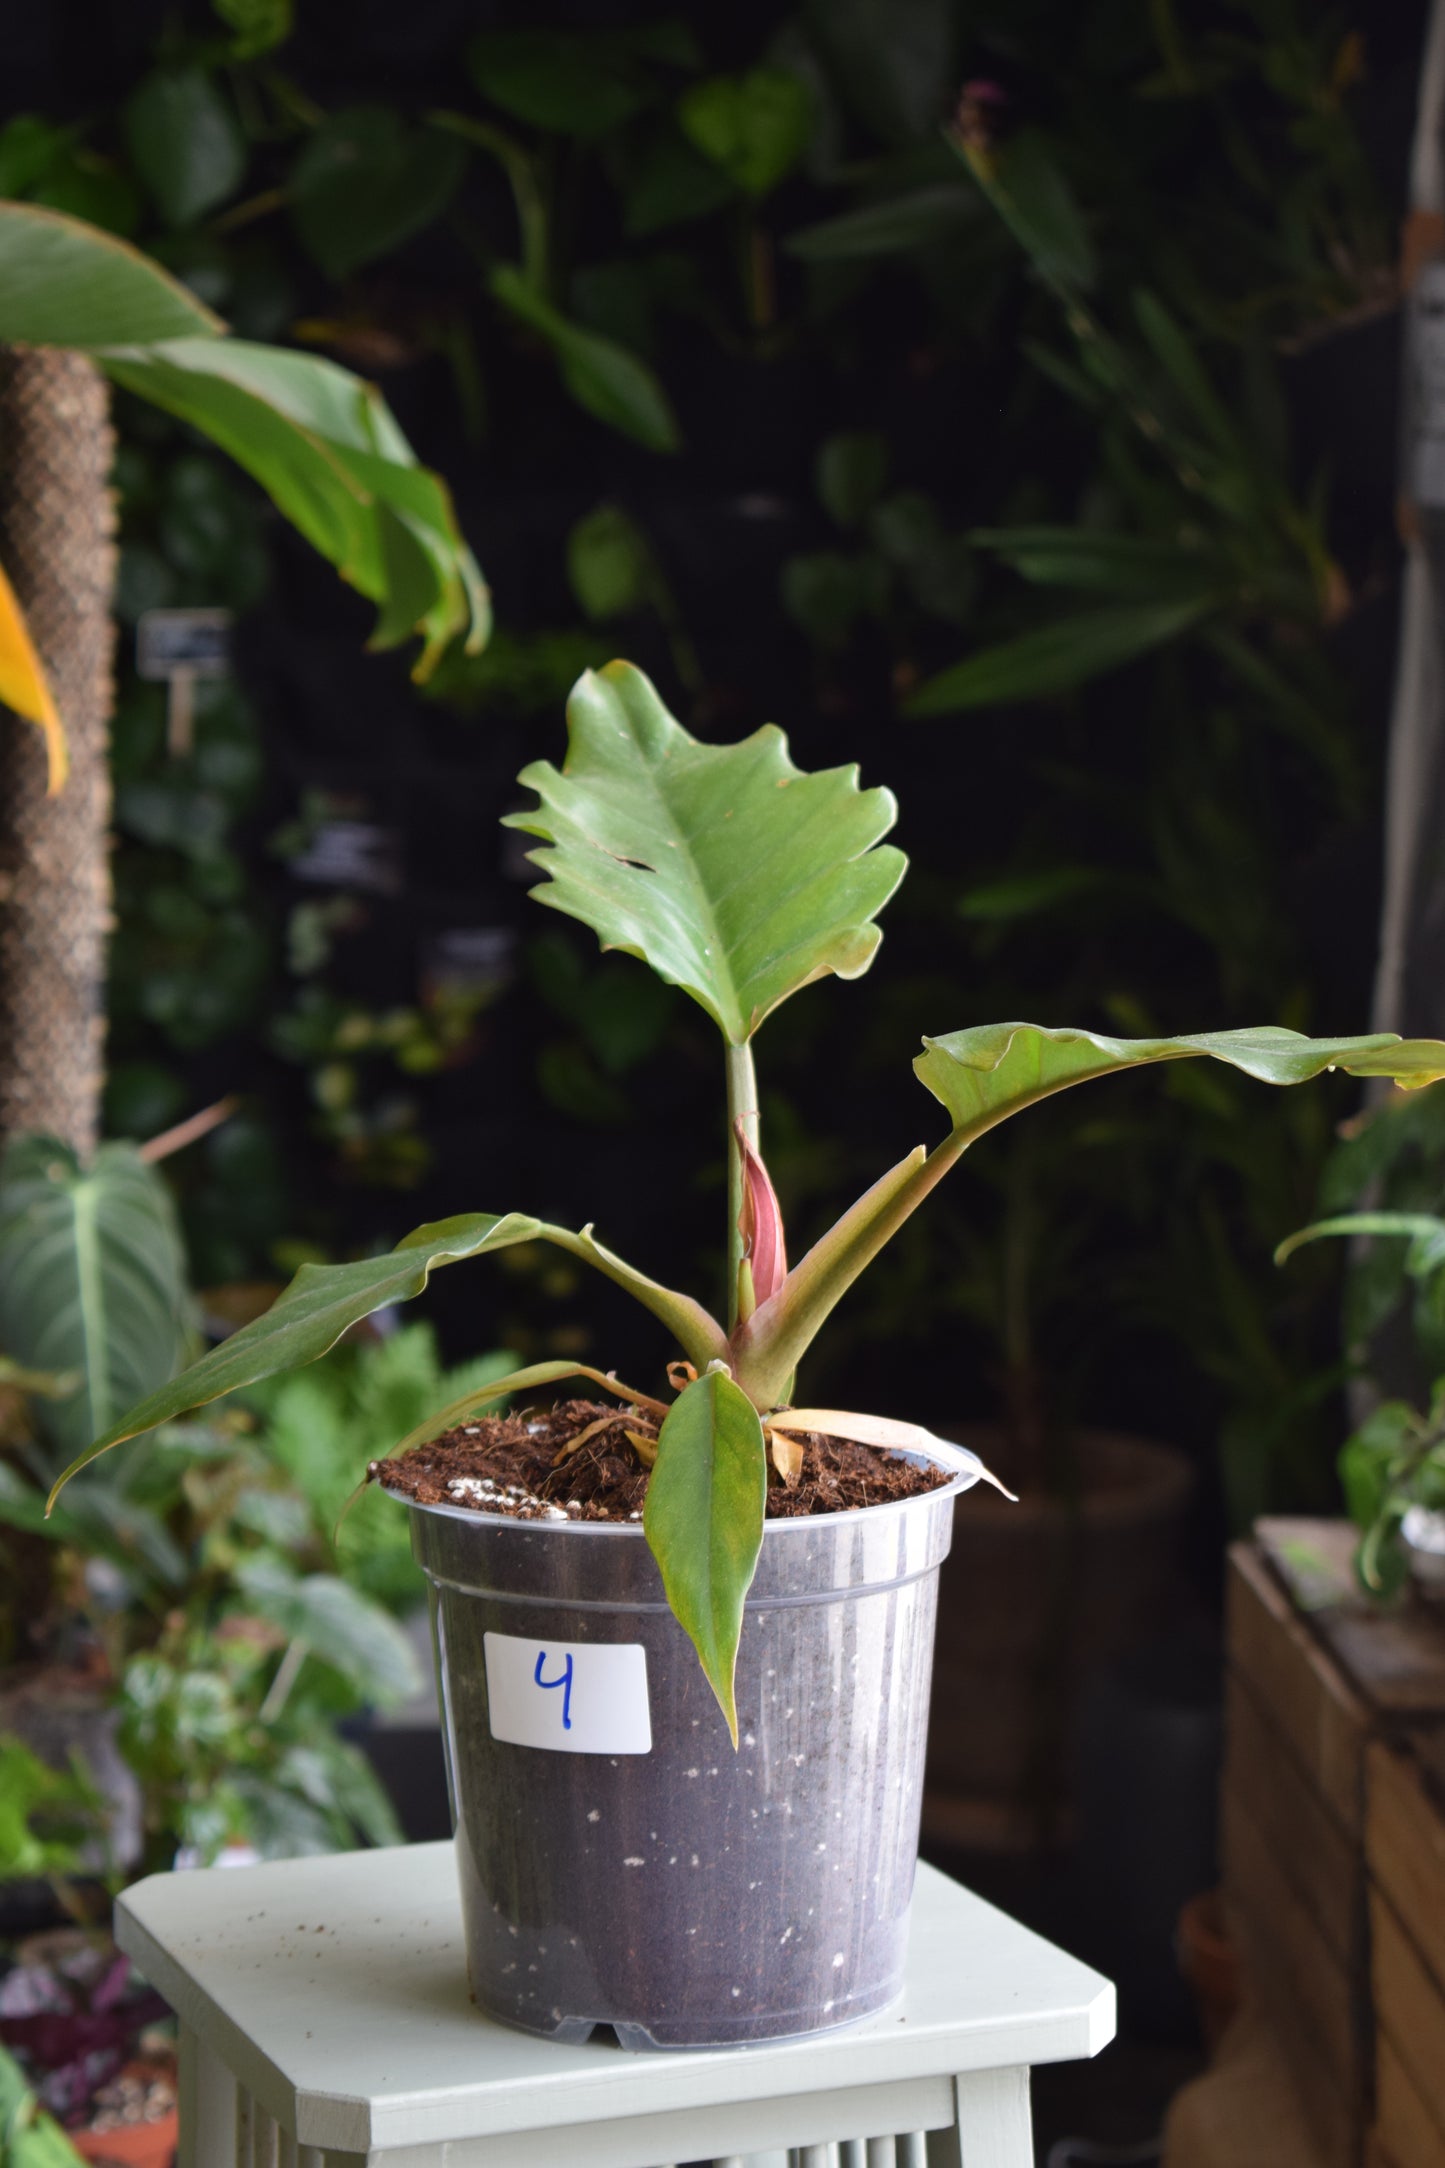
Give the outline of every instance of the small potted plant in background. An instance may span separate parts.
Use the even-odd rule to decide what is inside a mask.
[[[1327,1215],[1289,1237],[1275,1253],[1280,1264],[1317,1238],[1347,1238],[1356,1245],[1347,1284],[1346,1335],[1351,1361],[1379,1396],[1340,1451],[1338,1466],[1347,1510],[1360,1533],[1355,1569],[1362,1588],[1379,1599],[1399,1595],[1411,1582],[1422,1594],[1445,1596],[1445,1219],[1437,1208],[1445,1201],[1441,1172],[1445,1127],[1445,1093],[1427,1093],[1412,1101],[1393,1095],[1349,1127],[1322,1186]],[[1376,1199],[1372,1209],[1327,1210],[1364,1195]]]
[[[984,1472],[975,1458],[903,1420],[800,1405],[795,1374],[813,1339],[861,1273],[973,1142],[1013,1114],[1070,1085],[1143,1064],[1212,1056],[1268,1083],[1299,1083],[1329,1068],[1423,1084],[1445,1073],[1445,1044],[1376,1037],[1314,1041],[1280,1027],[1138,1041],[1009,1022],[926,1039],[915,1071],[950,1120],[942,1143],[909,1151],[792,1265],[760,1149],[752,1040],[767,1016],[813,979],[866,971],[881,939],[874,920],[906,870],[885,836],[896,805],[845,768],[804,775],[772,725],[734,746],[701,745],[673,719],[641,672],[617,662],[575,689],[566,764],[523,771],[540,802],[511,823],[540,838],[541,897],[692,995],[724,1037],[729,1165],[725,1321],[580,1233],[518,1213],[467,1213],[417,1229],[385,1256],[301,1271],[272,1308],[114,1424],[69,1470],[184,1410],[318,1356],[363,1315],[422,1292],[431,1270],[526,1240],[551,1242],[623,1286],[658,1318],[672,1341],[667,1397],[565,1361],[534,1364],[441,1408],[368,1473],[408,1498],[417,1553],[431,1578],[474,1993],[487,2012],[565,2038],[608,2020],[629,2042],[677,2045],[767,2039],[841,2023],[887,2004],[899,1987],[915,1853],[937,1569],[947,1548],[953,1496]],[[583,1377],[600,1397],[532,1417],[483,1418],[488,1401]]]

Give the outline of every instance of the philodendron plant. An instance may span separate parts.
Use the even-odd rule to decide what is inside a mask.
[[[271,1309],[131,1410],[66,1471],[67,1476],[119,1442],[232,1390],[318,1357],[364,1315],[421,1293],[432,1270],[516,1243],[557,1244],[624,1287],[663,1322],[677,1349],[667,1404],[584,1365],[553,1361],[526,1367],[436,1412],[398,1450],[448,1429],[492,1398],[584,1376],[661,1422],[655,1446],[638,1434],[638,1451],[654,1456],[643,1521],[673,1612],[691,1638],[737,1742],[733,1679],[744,1605],[763,1539],[769,1454],[782,1481],[796,1477],[802,1435],[819,1432],[900,1448],[928,1441],[909,1423],[793,1404],[796,1370],[820,1328],[860,1274],[974,1141],[1011,1115],[1064,1088],[1141,1064],[1212,1056],[1268,1083],[1295,1084],[1334,1067],[1418,1086],[1445,1075],[1445,1044],[1384,1036],[1316,1041],[1279,1027],[1137,1041],[1019,1023],[970,1027],[924,1041],[915,1072],[949,1117],[949,1131],[931,1152],[920,1145],[885,1172],[791,1268],[775,1198],[760,1154],[752,1043],[764,1020],[802,987],[829,974],[854,979],[871,965],[881,937],[874,921],[905,873],[904,855],[882,841],[897,817],[890,791],[859,788],[856,767],[801,773],[776,726],[729,747],[700,744],[670,715],[645,675],[621,661],[580,680],[569,705],[569,751],[562,769],[537,761],[520,777],[539,802],[510,823],[541,838],[539,900],[590,925],[604,946],[632,953],[708,1011],[725,1043],[729,1171],[727,1323],[686,1293],[662,1286],[600,1244],[589,1224],[576,1233],[523,1214],[468,1213],[418,1228],[386,1255],[332,1267],[304,1265]]]

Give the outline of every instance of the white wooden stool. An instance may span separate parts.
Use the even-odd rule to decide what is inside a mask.
[[[791,2044],[633,2055],[602,2036],[572,2047],[510,2031],[480,2016],[468,2000],[452,1846],[440,1843],[223,1870],[154,1876],[129,1890],[117,1906],[116,1938],[177,2012],[181,2026],[181,2168],[489,2168],[659,2168],[659,2164],[711,2161],[715,2168],[841,2168],[1032,2168],[1028,2066],[1095,2055],[1114,2035],[1111,1984],[932,1869],[918,1868],[905,1998],[889,2013]]]

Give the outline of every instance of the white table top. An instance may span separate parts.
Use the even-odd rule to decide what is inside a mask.
[[[479,2015],[468,1995],[452,1845],[434,1844],[152,1877],[129,1889],[117,1904],[116,1938],[158,1990],[301,2144],[355,2151],[600,2122],[611,2118],[1093,2056],[1114,2036],[1114,1990],[1108,1981],[929,1867],[918,1868],[905,1999],[891,2011],[832,2032],[784,2044],[652,2054],[625,2053],[606,2037],[569,2047],[507,2029]]]

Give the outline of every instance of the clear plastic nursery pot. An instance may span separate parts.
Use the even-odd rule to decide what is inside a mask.
[[[439,1686],[473,1999],[490,2017],[571,2042],[608,2023],[628,2048],[674,2048],[767,2041],[842,2025],[882,2009],[900,1993],[916,1857],[939,1566],[949,1551],[954,1496],[974,1479],[965,1474],[928,1494],[840,1514],[768,1521],[746,1613],[737,1667],[738,1752],[691,1646],[669,1609],[640,1525],[516,1520],[411,1502],[413,1550],[430,1581]]]

